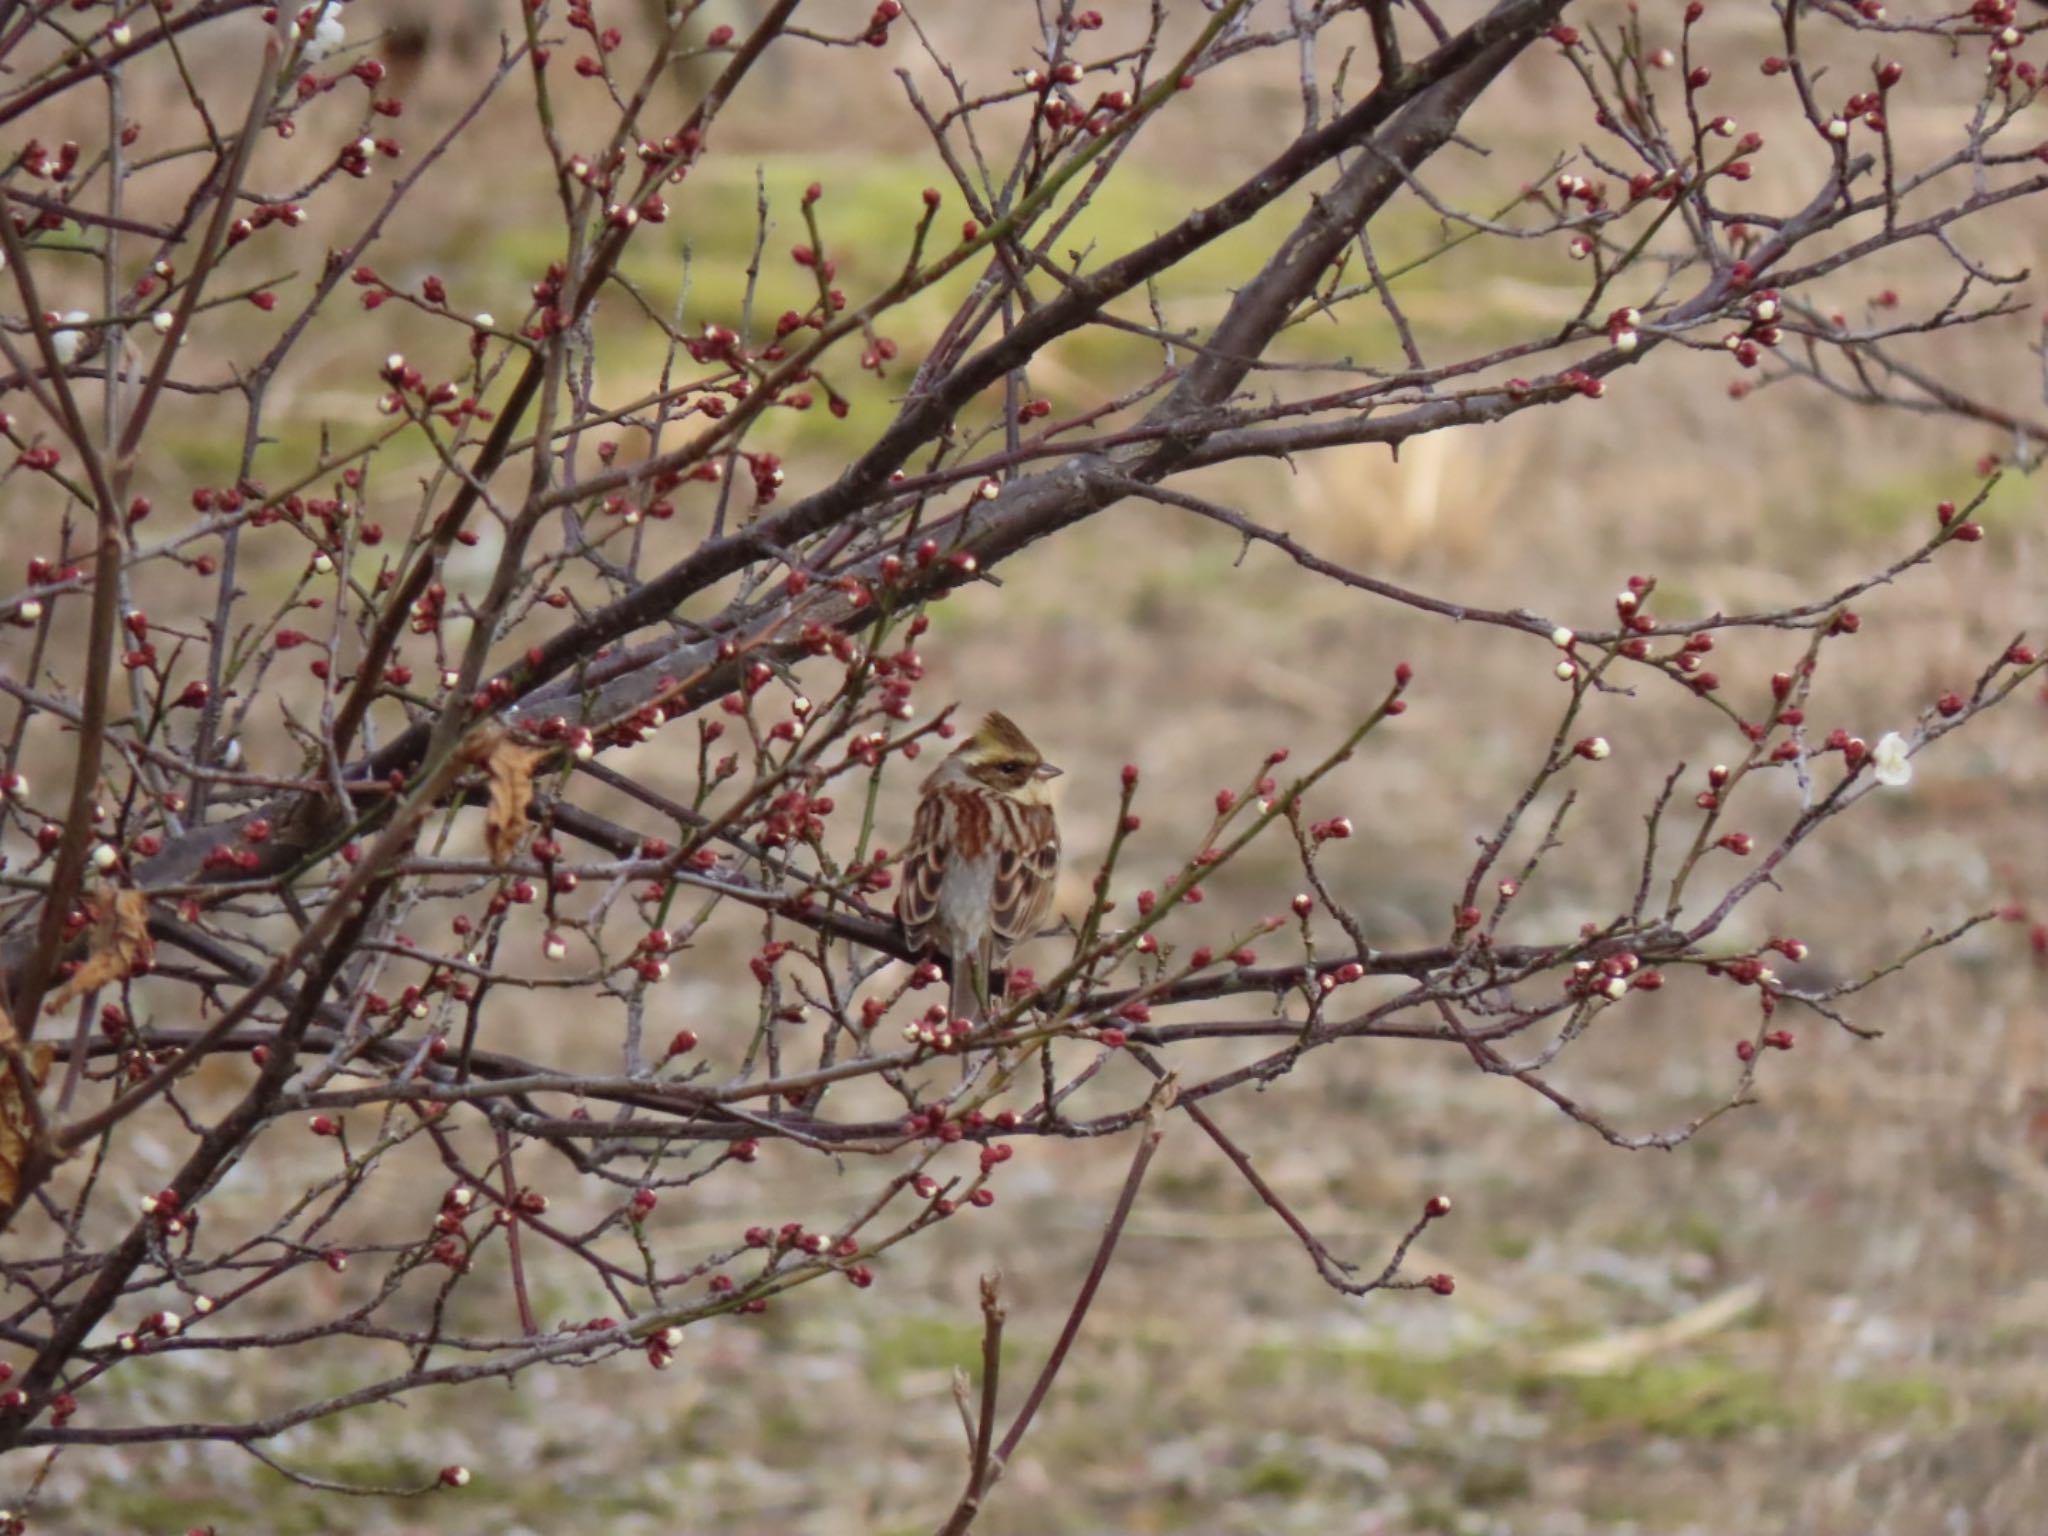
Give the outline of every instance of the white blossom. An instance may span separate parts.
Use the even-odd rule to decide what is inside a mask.
[[[1892,787],[1900,787],[1909,783],[1913,773],[1907,740],[1897,732],[1889,732],[1878,741],[1872,755],[1873,774],[1878,783]]]
[[[302,59],[306,65],[315,65],[339,51],[346,43],[344,26],[336,6],[329,4],[318,17],[313,34],[304,44]]]

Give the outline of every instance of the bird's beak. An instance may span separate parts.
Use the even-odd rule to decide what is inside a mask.
[[[1048,762],[1042,762],[1033,770],[1033,776],[1038,779],[1049,780],[1059,776],[1064,772],[1061,768]]]

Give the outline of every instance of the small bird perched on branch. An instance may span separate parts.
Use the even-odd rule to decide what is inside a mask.
[[[895,909],[911,946],[949,958],[951,1019],[981,1020],[986,1014],[992,976],[1016,945],[1034,934],[1049,912],[1061,853],[1059,832],[1044,784],[1061,773],[1005,714],[990,713],[923,783]]]

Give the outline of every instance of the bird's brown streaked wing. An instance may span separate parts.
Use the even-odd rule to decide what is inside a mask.
[[[914,819],[910,844],[904,852],[895,912],[910,944],[917,949],[936,948],[940,937],[935,930],[949,842],[945,826],[945,807],[940,795],[927,795],[920,801]]]
[[[999,851],[993,886],[991,927],[1005,950],[1033,937],[1051,908],[1062,850],[1056,823],[1049,807],[1020,807],[1021,849]]]

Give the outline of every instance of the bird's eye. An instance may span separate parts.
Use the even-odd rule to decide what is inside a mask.
[[[1026,766],[1022,760],[1012,758],[999,765],[999,771],[1008,774],[1022,773]]]

